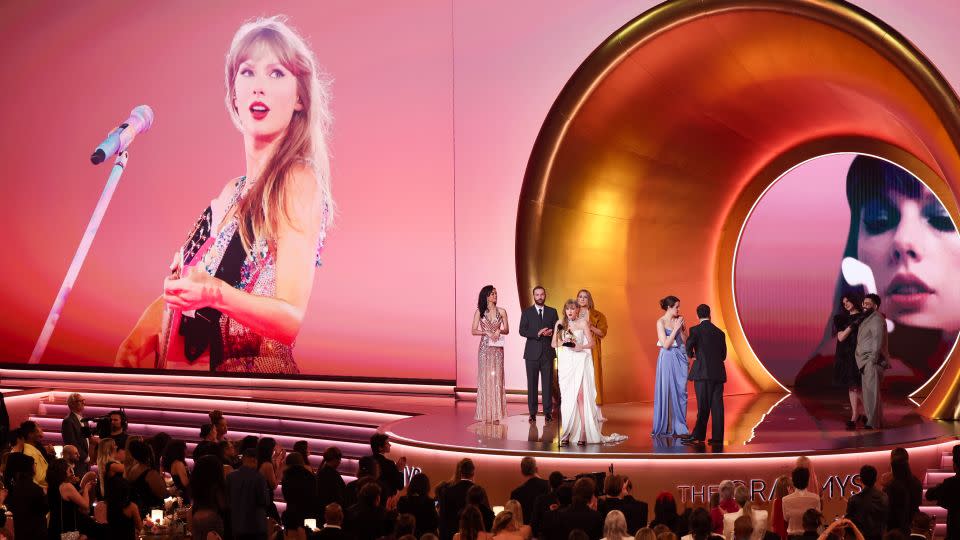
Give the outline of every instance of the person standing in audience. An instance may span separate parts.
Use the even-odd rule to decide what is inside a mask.
[[[646,526],[648,509],[646,504],[638,501],[628,494],[629,479],[622,475],[609,475],[605,478],[604,491],[606,497],[598,503],[598,510],[605,519],[608,513],[615,510],[619,511],[623,514],[626,521],[628,531],[636,531]]]
[[[247,449],[243,455],[241,468],[226,477],[226,484],[232,533],[235,540],[266,540],[268,531],[267,514],[268,508],[273,506],[272,498],[265,478],[258,469],[258,454],[256,449]]]
[[[722,534],[724,521],[723,516],[728,513],[740,511],[740,507],[734,498],[735,484],[729,480],[724,480],[719,485],[719,502],[717,506],[711,509],[710,513],[712,528],[712,532],[716,534]]]
[[[122,463],[117,460],[117,452],[116,443],[111,438],[105,438],[98,443],[97,448],[97,456],[96,460],[99,494],[98,500],[103,500],[106,494],[108,481],[111,477],[116,475],[123,476],[124,472],[124,467]]]
[[[120,410],[115,410],[108,413],[110,421],[110,438],[114,440],[117,446],[117,450],[122,453],[126,451],[127,443],[129,436],[127,432],[127,423],[125,414]]]
[[[687,512],[683,515],[678,514],[678,510],[675,498],[670,492],[660,492],[655,500],[654,511],[654,518],[650,524],[650,528],[655,528],[661,525],[668,527],[670,531],[681,537],[686,535],[689,529]]]
[[[34,459],[35,467],[34,481],[43,488],[47,488],[46,475],[49,461],[53,458],[42,445],[42,439],[44,434],[42,428],[34,421],[28,420],[21,423],[20,427],[20,431],[23,435],[24,443],[22,452]]]
[[[82,420],[85,407],[85,401],[82,395],[78,393],[71,393],[66,400],[70,412],[63,420],[61,424],[61,434],[64,445],[73,445],[79,453],[80,465],[75,467],[75,473],[82,475],[89,469],[89,442],[90,434],[89,427]]]
[[[572,530],[579,529],[584,531],[591,540],[597,540],[601,538],[603,531],[604,520],[596,509],[597,501],[595,494],[595,482],[590,478],[583,477],[574,482],[572,504],[567,508],[559,510],[555,518],[544,524],[544,539],[549,540],[567,540]]]
[[[151,449],[155,461],[154,466],[159,469],[160,467],[160,462],[166,448],[172,439],[170,435],[165,432],[159,432],[150,437],[145,439],[145,441]]]
[[[889,501],[887,495],[875,487],[878,477],[877,469],[870,465],[863,465],[860,470],[860,477],[864,488],[848,500],[846,515],[858,528],[866,540],[881,540],[886,530],[889,510]]]
[[[491,531],[495,516],[493,512],[485,488],[475,483],[467,492],[466,504],[475,506],[480,510],[484,525],[484,530]]]
[[[75,472],[78,471],[81,464],[79,451],[74,445],[63,445],[61,452],[62,457],[70,466]]]
[[[42,488],[34,481],[35,471],[35,461],[31,456],[17,451],[9,454],[4,472],[3,484],[7,488],[8,492],[5,502],[13,517],[14,529],[14,538],[18,540],[47,540],[47,524],[46,515],[48,511],[47,498]]]
[[[752,540],[757,537],[754,534],[754,524],[750,516],[745,515],[741,515],[734,520],[732,529],[731,536],[724,536],[727,538],[732,538],[732,540]],[[760,534],[758,537],[763,537]]]
[[[386,535],[392,530],[392,525],[396,516],[395,512],[387,512],[382,505],[382,490],[379,484],[375,482],[369,482],[359,491],[357,503],[346,510],[344,529],[347,534],[351,535],[357,540],[374,540]]]
[[[960,537],[960,480],[956,473],[960,473],[960,445],[955,445],[952,450],[952,464],[955,475],[946,479],[941,483],[927,490],[926,498],[947,510],[947,538],[955,538]]]
[[[374,433],[370,439],[370,445],[372,453],[372,457],[377,461],[380,470],[379,479],[380,484],[384,491],[383,496],[384,502],[394,497],[404,486],[404,476],[402,471],[406,466],[406,457],[401,457],[396,463],[385,456],[384,454],[389,453],[391,448],[389,438],[386,434],[380,433]]]
[[[552,421],[552,378],[554,361],[556,357],[556,351],[551,345],[554,328],[559,319],[557,311],[553,308],[545,305],[546,291],[542,286],[537,286],[532,290],[534,304],[522,311],[519,326],[519,334],[525,338],[524,355],[527,383],[529,423],[535,423],[538,405],[538,381],[541,389],[545,422]],[[530,514],[524,514],[528,519]]]
[[[910,535],[910,530],[914,515],[919,512],[919,507],[922,501],[922,482],[912,474],[909,462],[909,455],[905,448],[896,448],[891,453],[891,473],[884,483],[883,491],[888,497],[890,510],[887,523],[887,531],[899,530],[906,535]]]
[[[491,534],[485,531],[481,512],[477,507],[470,505],[466,505],[460,515],[458,521],[458,530],[452,537],[453,540],[490,540],[493,538]]]
[[[360,490],[368,483],[372,482],[379,484],[379,466],[376,460],[371,456],[363,456],[358,461],[357,479],[346,485],[344,492],[344,499],[347,510],[356,503],[358,499]],[[384,490],[381,485],[381,492]]]
[[[424,473],[417,473],[411,479],[405,495],[399,498],[397,509],[400,514],[412,514],[416,520],[416,535],[419,539],[424,533],[438,533],[438,517],[435,500],[430,497],[430,480]]]
[[[107,508],[107,537],[111,540],[133,540],[137,539],[137,533],[142,527],[142,514],[146,513],[133,501],[130,484],[122,476],[114,475],[108,481],[107,493],[105,501]]]
[[[787,523],[783,511],[783,498],[793,492],[793,484],[790,476],[782,475],[776,479],[774,484],[771,507],[769,529],[782,540],[787,540]]]
[[[316,475],[317,481],[317,505],[318,513],[323,514],[330,504],[337,503],[341,508],[344,503],[346,485],[341,475],[338,471],[342,461],[342,451],[336,447],[329,447],[324,451],[322,461]]]
[[[268,494],[270,502],[267,507],[267,516],[279,521],[279,514],[273,500],[274,492],[278,486],[283,475],[286,452],[276,442],[272,437],[264,437],[259,440],[256,450],[257,466],[259,471],[266,481],[268,486]]]
[[[509,333],[509,325],[506,310],[497,306],[497,290],[491,285],[486,285],[481,289],[478,299],[478,308],[473,317],[471,333],[475,336],[481,336],[478,355],[477,380],[477,398],[475,420],[487,423],[499,423],[506,415],[506,398],[504,380],[504,336]]]
[[[822,524],[822,514],[817,510],[809,507],[803,514],[801,519],[802,527],[802,533],[794,537],[798,540],[817,540],[819,537],[819,530]]]
[[[316,540],[346,540],[349,538],[342,529],[344,518],[344,514],[341,505],[337,503],[330,503],[324,509],[324,517],[323,526],[319,533],[315,536]]]
[[[75,531],[93,538],[101,538],[102,534],[100,527],[88,516],[91,505],[91,489],[94,485],[95,477],[91,478],[78,488],[71,481],[73,471],[69,464],[63,459],[55,459],[50,464],[47,477],[48,483],[48,506],[50,513],[49,517],[48,534],[53,538],[61,538],[61,534]]]
[[[214,409],[208,414],[211,424],[214,428],[215,432],[215,441],[224,441],[228,432],[228,425],[225,417],[222,411],[218,409]]]
[[[689,524],[690,533],[682,538],[682,540],[705,540],[711,537],[711,530],[713,526],[713,520],[709,512],[703,508],[695,508],[690,515]]]
[[[549,491],[535,499],[533,509],[533,514],[530,519],[530,523],[534,537],[539,538],[545,513],[549,511],[552,507],[558,506],[557,490],[564,483],[564,477],[562,473],[558,471],[554,471],[548,476]]]
[[[438,493],[439,503],[439,524],[441,540],[451,540],[459,527],[460,513],[466,505],[467,492],[474,485],[475,467],[472,460],[465,458],[458,463],[457,468],[458,473],[454,483],[447,485]]]
[[[787,536],[803,534],[803,515],[809,509],[821,510],[821,502],[819,496],[807,490],[810,477],[810,470],[804,467],[796,467],[792,473],[792,484],[794,488],[794,492],[782,497],[782,505],[783,515],[787,525]]]
[[[183,499],[185,504],[189,504],[190,499],[189,494],[189,473],[186,464],[186,442],[182,440],[176,439],[170,441],[167,445],[161,459],[161,470],[166,473],[170,474],[173,483]]]
[[[236,447],[232,441],[226,439],[219,441],[218,445],[217,456],[220,459],[224,469],[225,474],[228,474],[240,466],[239,459]]]
[[[155,461],[151,449],[144,441],[138,437],[130,439],[128,446],[128,456],[131,466],[125,470],[124,476],[130,487],[130,498],[136,505],[141,513],[141,517],[145,517],[153,509],[162,507],[164,499],[169,496],[163,477],[155,465]]]
[[[310,453],[309,448],[309,444],[307,440],[299,440],[294,443],[293,448],[293,452],[298,453],[302,456],[305,467],[312,472],[314,472],[310,464],[310,458],[309,460]]]
[[[316,478],[310,470],[306,468],[302,455],[296,451],[287,455],[285,462],[286,466],[281,484],[283,497],[287,505],[282,517],[282,522],[285,530],[292,531],[303,528],[305,518],[320,518],[319,514],[316,510],[315,502],[318,495]]]
[[[547,481],[539,477],[537,465],[535,458],[531,456],[525,456],[520,463],[520,471],[525,480],[521,485],[513,490],[510,495],[510,499],[517,500],[520,504],[523,511],[523,520],[525,525],[529,525],[532,519],[534,506],[536,499],[550,491],[550,486]]]
[[[227,503],[226,479],[222,463],[215,456],[207,455],[196,460],[190,477],[189,490],[193,504],[191,510],[191,531],[194,539],[206,539],[209,532],[214,532],[222,538],[227,538],[225,530]]]
[[[217,445],[216,430],[212,424],[205,423],[200,426],[199,436],[200,440],[194,449],[193,456],[196,459],[202,456],[215,453],[213,449]]]

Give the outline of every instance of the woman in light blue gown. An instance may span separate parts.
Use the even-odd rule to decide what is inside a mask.
[[[680,300],[674,296],[667,296],[659,302],[665,314],[657,320],[657,329],[659,352],[656,372],[652,436],[674,435],[681,436],[689,434],[686,423],[688,360],[684,346],[688,331],[680,314]]]

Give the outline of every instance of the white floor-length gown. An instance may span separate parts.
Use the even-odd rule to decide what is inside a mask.
[[[570,347],[558,347],[558,374],[561,397],[561,441],[573,444],[584,442],[589,444],[602,443],[612,443],[624,441],[627,437],[615,433],[605,437],[601,432],[597,406],[595,406],[596,392],[592,354],[590,349],[576,351]],[[581,346],[586,343],[585,330],[575,329],[573,333],[577,341]]]

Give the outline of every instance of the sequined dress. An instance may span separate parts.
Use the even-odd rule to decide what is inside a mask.
[[[486,422],[501,421],[506,415],[506,400],[504,384],[504,352],[503,347],[488,347],[489,337],[485,334],[481,337],[478,356],[476,420]],[[496,320],[490,321],[485,315],[480,317],[480,328],[485,332],[491,332],[499,328],[501,324],[499,311],[496,311]]]
[[[160,338],[159,367],[170,367],[168,360],[185,356],[180,349],[186,347],[186,362],[209,362],[209,371],[254,373],[299,374],[299,369],[293,357],[293,346],[258,334],[229,316],[209,308],[198,309],[193,317],[166,305]],[[237,288],[254,295],[272,297],[276,295],[276,270],[274,254],[264,239],[257,239],[248,251],[243,250],[239,232],[239,220],[235,217],[225,218],[246,193],[245,177],[241,177],[236,183],[234,191],[227,205],[218,204],[216,200],[204,211],[181,250],[184,268],[193,271],[203,271],[222,279]],[[324,237],[322,233],[314,262],[319,266]],[[212,232],[222,223],[219,233]]]

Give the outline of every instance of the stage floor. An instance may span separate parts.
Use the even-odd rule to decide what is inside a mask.
[[[800,397],[794,394],[752,394],[725,397],[725,445],[701,448],[683,445],[680,440],[672,437],[651,437],[653,403],[637,403],[606,405],[601,409],[608,420],[601,426],[604,434],[619,433],[630,437],[622,443],[559,447],[558,441],[559,421],[545,423],[542,414],[534,424],[529,423],[525,405],[509,404],[507,419],[499,424],[478,423],[474,419],[475,405],[471,402],[460,402],[446,410],[424,414],[393,422],[383,427],[399,442],[406,445],[443,450],[512,455],[538,455],[584,457],[664,457],[715,453],[726,456],[805,455],[846,453],[897,447],[908,447],[946,441],[960,437],[960,423],[936,421],[920,416],[915,403],[905,398],[887,399],[885,406],[886,426],[880,430],[846,430],[845,423],[851,412],[846,396],[824,398]],[[695,421],[696,404],[692,399],[688,409],[688,425],[691,429]]]

